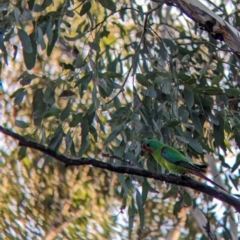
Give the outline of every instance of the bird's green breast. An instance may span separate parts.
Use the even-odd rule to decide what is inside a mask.
[[[169,172],[181,174],[185,174],[187,173],[186,168],[182,167],[183,166],[178,166],[175,164],[171,163],[163,158],[164,159],[164,163],[166,167],[169,171]]]
[[[167,169],[167,167],[165,165],[165,161],[163,157],[161,155],[161,149],[158,150],[152,153],[152,155],[159,165],[164,168]]]

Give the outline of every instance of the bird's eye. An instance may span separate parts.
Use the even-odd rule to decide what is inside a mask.
[[[148,147],[150,147],[150,144],[148,143],[145,145]]]

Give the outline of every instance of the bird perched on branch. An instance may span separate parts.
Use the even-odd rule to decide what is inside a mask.
[[[201,178],[226,191],[226,190],[216,183],[204,175],[206,173],[207,165],[204,165],[196,164],[189,160],[184,156],[177,150],[163,143],[153,139],[149,139],[149,140],[144,141],[142,145],[142,148],[145,152],[150,153],[160,166],[166,169],[170,172],[180,174],[185,174],[189,173],[197,176]]]

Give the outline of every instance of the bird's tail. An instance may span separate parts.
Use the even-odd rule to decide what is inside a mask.
[[[191,173],[201,178],[206,180],[207,181],[211,183],[219,188],[220,188],[225,191],[227,192],[227,190],[226,190],[222,187],[207,177],[201,172],[193,172]]]
[[[199,171],[203,173],[207,173],[206,172],[208,165],[204,164],[205,165],[199,164],[194,164],[195,167],[198,168]]]

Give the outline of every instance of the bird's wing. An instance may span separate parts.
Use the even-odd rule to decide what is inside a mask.
[[[189,162],[179,151],[173,148],[166,146],[162,148],[161,153],[162,157],[169,162],[176,165],[176,166],[180,166],[185,168],[188,170],[192,171],[201,172],[202,170],[198,167],[194,165],[194,163]]]
[[[184,167],[190,173],[200,177],[206,180],[216,186],[226,191],[225,189],[207,177],[202,173],[205,172],[206,165],[198,165],[190,162],[177,150],[173,148],[166,146],[164,146],[161,150],[161,154],[164,159],[169,162],[178,166]]]

